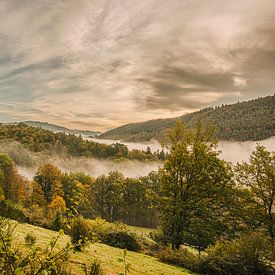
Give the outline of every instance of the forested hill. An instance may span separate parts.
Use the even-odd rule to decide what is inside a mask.
[[[49,130],[55,132],[63,132],[63,133],[79,135],[93,137],[100,134],[101,133],[97,131],[81,130],[76,130],[68,129],[68,128],[46,122],[34,121],[24,121],[23,123],[30,126],[40,128],[47,130]]]
[[[99,138],[120,140],[137,142],[148,141],[152,139],[158,139],[162,136],[166,129],[173,127],[177,119],[182,119],[188,128],[193,127],[197,120],[208,121],[217,127],[217,135],[220,140],[245,141],[250,140],[261,140],[275,135],[275,95],[244,102],[240,102],[229,105],[224,105],[212,108],[213,107],[206,108],[199,111],[187,114],[177,118],[159,119],[138,123],[132,123],[113,129],[102,134]]]
[[[116,143],[109,145],[99,143],[84,139],[81,135],[69,134],[62,132],[55,133],[52,131],[30,126],[23,123],[5,124],[0,122],[0,143],[6,143],[15,142],[23,144],[28,149],[36,153],[57,154],[61,156],[74,157],[90,157],[100,159],[131,159],[143,161],[146,160],[150,161],[153,160],[163,160],[165,156],[163,151],[156,152],[136,150],[137,149],[128,150],[127,146],[122,144]]]

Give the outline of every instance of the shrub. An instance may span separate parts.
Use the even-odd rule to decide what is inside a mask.
[[[151,239],[155,241],[155,242],[163,245],[167,245],[168,244],[167,237],[165,237],[162,231],[158,230],[154,231],[149,233],[151,234],[149,235]]]
[[[140,246],[135,235],[126,231],[122,231],[118,232],[113,232],[107,233],[104,237],[103,242],[111,246],[126,249],[132,251],[136,251],[140,250]]]
[[[3,200],[5,201],[0,201],[0,216],[16,220],[20,222],[28,222],[28,219],[24,213],[23,209],[17,204],[9,200]]]
[[[15,226],[7,219],[0,217],[0,274],[27,274],[31,275],[36,274],[67,274],[65,270],[67,264],[72,251],[72,247],[69,243],[64,247],[60,249],[57,249],[56,245],[61,234],[61,232],[55,237],[45,249],[33,246],[35,242],[35,237],[29,233],[25,238],[25,241],[28,247],[28,249],[15,248],[13,242],[13,238]]]
[[[90,268],[89,273],[86,274],[93,275],[103,275],[103,272],[100,261],[99,262],[96,258],[92,263]]]
[[[31,247],[35,244],[36,240],[36,237],[30,233],[29,233],[25,236],[24,240],[25,238],[25,244],[30,247]]]
[[[199,261],[199,257],[193,253],[188,251],[187,249],[172,250],[170,247],[166,247],[156,254],[156,257],[160,259],[163,262],[170,264],[174,264],[184,268],[186,268],[193,271],[197,271],[198,269]]]
[[[28,223],[38,226],[45,227],[43,228],[51,229],[52,227],[51,220],[47,219],[47,214],[45,210],[45,208],[40,207],[37,205],[33,205],[23,210],[26,215],[28,220]]]
[[[258,274],[272,274],[271,260],[272,258],[272,251],[271,246],[266,236],[256,232],[251,233],[251,234],[243,236],[231,241],[218,242],[206,250],[206,253],[200,256],[187,251],[186,249],[174,250],[167,247],[155,255],[162,261],[170,264],[174,264],[198,273],[203,274],[237,275]]]
[[[81,251],[82,251],[84,247],[88,244],[89,241],[93,240],[93,237],[91,229],[87,221],[81,216],[77,217],[75,217],[72,221],[70,225],[70,229],[71,241],[73,245],[74,245],[76,250]]]
[[[249,274],[269,274],[271,270],[272,249],[267,237],[258,232],[254,232],[247,235],[242,236],[232,241],[218,242],[207,250],[208,256],[202,258],[200,264],[200,270],[202,273],[213,274],[238,274],[242,275]]]
[[[53,230],[58,231],[61,229],[63,229],[64,225],[64,224],[61,212],[59,211],[57,211],[54,218],[52,222],[52,226]]]
[[[136,251],[140,250],[141,247],[138,238],[136,234],[129,232],[125,224],[120,223],[116,223],[114,224],[108,224],[99,232],[99,236],[102,242],[106,244],[111,246],[129,250],[130,251]]]

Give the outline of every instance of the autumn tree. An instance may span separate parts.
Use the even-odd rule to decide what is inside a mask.
[[[63,197],[57,195],[50,203],[49,206],[48,206],[51,212],[51,214],[55,214],[58,211],[62,212],[61,213],[65,211],[66,209],[66,204],[63,198]]]
[[[30,200],[28,202],[29,205],[36,205],[40,207],[44,207],[48,204],[47,203],[45,199],[44,193],[41,187],[37,182],[33,180],[30,184],[31,186],[31,193]]]
[[[40,186],[43,192],[45,199],[48,205],[56,196],[63,196],[63,191],[61,183],[61,171],[56,167],[50,164],[46,164],[39,167],[34,177],[34,179]]]

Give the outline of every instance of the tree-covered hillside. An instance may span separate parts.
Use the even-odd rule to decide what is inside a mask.
[[[120,159],[124,158],[128,159],[145,160],[152,160],[163,159],[164,155],[163,151],[153,153],[150,151],[132,150],[128,150],[127,146],[119,143],[115,143],[110,145],[95,142],[83,139],[81,135],[69,134],[59,132],[55,133],[51,131],[39,128],[29,126],[23,123],[15,124],[6,124],[0,123],[0,142],[8,142],[13,141],[21,143],[28,149],[34,152],[38,152],[55,153],[61,155],[76,157],[84,157],[103,158]]]
[[[24,121],[23,123],[30,126],[43,129],[48,130],[55,132],[63,132],[63,133],[79,135],[93,137],[100,134],[101,133],[97,131],[81,130],[75,130],[69,129],[65,127],[53,124],[47,123],[49,122],[31,121]]]
[[[186,124],[187,128],[193,127],[197,120],[208,121],[215,126],[216,125],[218,138],[222,140],[244,141],[251,140],[261,140],[275,135],[275,95],[244,102],[240,102],[233,104],[206,108],[199,111],[184,115],[180,117],[171,119],[159,119],[138,123],[133,123],[122,126],[103,133],[100,137],[106,139],[112,139],[139,142],[137,141],[147,141],[153,139],[160,139],[166,129],[173,127],[177,119],[182,119]]]

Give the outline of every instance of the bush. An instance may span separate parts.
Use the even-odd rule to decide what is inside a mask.
[[[70,230],[69,232],[71,236],[71,241],[73,245],[74,245],[76,250],[81,251],[82,251],[84,247],[88,244],[89,241],[93,240],[93,235],[90,227],[88,223],[83,217],[80,216],[73,219],[70,225]]]
[[[27,274],[31,275],[36,274],[67,274],[65,270],[73,248],[68,244],[64,247],[60,249],[55,248],[61,234],[55,237],[45,249],[42,249],[38,247],[34,247],[35,241],[35,237],[29,233],[25,238],[25,242],[28,248],[21,249],[21,247],[15,247],[13,240],[15,226],[8,219],[0,217],[0,274]]]
[[[111,246],[126,249],[132,251],[136,251],[140,250],[140,246],[135,235],[126,231],[119,231],[117,232],[112,232],[108,233],[105,235],[103,240],[105,244],[107,244]]]
[[[104,243],[111,246],[129,250],[130,251],[137,251],[141,249],[141,244],[139,239],[136,234],[129,232],[126,225],[122,223],[109,223],[104,220],[100,219],[95,219],[94,221],[90,222],[94,232],[97,234],[99,239]]]
[[[208,256],[201,259],[200,266],[200,270],[202,273],[213,274],[238,274],[242,275],[251,274],[269,274],[271,270],[272,249],[267,237],[258,232],[254,232],[247,235],[245,235],[232,241],[218,242],[207,250]]]
[[[25,242],[26,246],[32,247],[34,245],[36,241],[36,237],[32,234],[31,233],[27,233],[27,234],[24,239],[25,239]]]
[[[103,275],[103,272],[100,261],[99,262],[96,258],[92,263],[90,268],[89,273],[86,274],[93,275]]]
[[[9,200],[3,200],[5,201],[0,201],[0,216],[16,220],[20,222],[27,222],[29,221],[25,214],[24,213],[23,209],[20,206],[13,202]]]
[[[193,271],[197,271],[198,270],[199,262],[199,257],[193,253],[190,252],[186,249],[173,250],[169,247],[166,247],[156,254],[156,257],[160,259],[163,262],[170,264],[174,264],[184,268],[186,268]]]
[[[169,241],[168,243],[167,237],[165,237],[162,231],[158,230],[154,231],[149,233],[151,234],[149,235],[151,239],[155,241],[156,243],[164,245],[168,245]]]
[[[45,208],[41,207],[40,207],[37,205],[33,205],[29,207],[24,209],[24,212],[28,220],[28,224],[29,223],[33,225],[38,226],[49,229],[52,229],[52,222],[51,220],[47,218],[47,214]]]
[[[254,274],[256,275],[273,274],[271,265],[272,253],[271,245],[266,237],[259,233],[255,232],[230,241],[218,242],[206,250],[206,253],[200,256],[187,251],[186,249],[174,250],[167,247],[155,255],[162,261],[170,264],[174,264],[201,274],[240,275]]]

